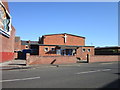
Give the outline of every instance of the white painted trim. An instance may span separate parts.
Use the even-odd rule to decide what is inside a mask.
[[[50,51],[49,50],[49,47],[45,47],[44,50],[46,52]],[[48,48],[48,50],[45,49]]]

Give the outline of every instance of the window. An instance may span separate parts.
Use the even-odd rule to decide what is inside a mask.
[[[51,48],[51,51],[55,51],[55,48]]]
[[[85,50],[87,49],[82,49],[83,52],[87,51]]]
[[[25,47],[27,50],[29,48],[27,44]]]
[[[88,49],[88,52],[92,51],[90,50],[92,49]]]
[[[47,53],[48,49],[47,47],[43,49],[45,50],[43,51],[46,51]]]
[[[59,49],[57,49],[57,53],[56,51],[57,55],[61,55],[61,50]]]

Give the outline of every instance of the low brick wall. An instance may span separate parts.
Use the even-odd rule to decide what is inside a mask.
[[[32,55],[28,57],[27,60],[27,65],[40,64],[51,64],[49,63],[54,62],[52,61],[56,59],[56,62],[55,60],[54,64],[65,64],[72,63],[76,63],[77,60],[75,56],[38,56]]]
[[[116,55],[93,55],[95,56],[90,56],[90,58],[89,62],[105,62],[116,61],[120,61],[120,56]]]

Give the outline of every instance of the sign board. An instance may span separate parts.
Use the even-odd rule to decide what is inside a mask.
[[[11,17],[9,13],[2,2],[0,0],[0,34],[2,34],[8,37],[10,37],[10,33],[12,29],[11,28]]]

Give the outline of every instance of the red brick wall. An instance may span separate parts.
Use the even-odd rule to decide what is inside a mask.
[[[25,49],[27,47],[25,45],[21,45],[21,50]]]
[[[80,45],[84,46],[85,44],[85,38],[80,37],[76,36],[74,36],[67,34],[67,41],[68,42],[64,43],[64,37],[63,39],[64,34],[60,34],[56,35],[51,35],[45,36],[44,40],[44,44],[55,45],[79,45],[80,47]]]
[[[0,56],[0,62],[4,62],[7,61],[15,59],[14,58],[14,44],[15,34],[15,30],[13,26],[12,27],[11,34],[9,38],[5,36],[0,34],[0,40],[1,38],[0,43],[1,44],[0,47],[1,45],[0,50],[0,54],[1,58]],[[3,2],[4,6],[5,4],[6,9],[8,9],[8,4],[7,2]],[[8,11],[9,11],[10,10],[8,10]]]
[[[91,57],[92,56],[94,55],[94,47],[80,47],[77,49],[77,53],[76,57],[80,57],[82,60],[86,60],[88,58],[86,57],[88,53]],[[85,49],[85,51],[84,53],[82,49]],[[88,49],[90,49],[90,52],[88,52]]]
[[[21,50],[25,49],[29,49],[30,48],[29,45],[25,45],[21,45]],[[27,46],[28,48],[25,47]]]
[[[88,58],[86,57],[88,53],[90,56],[94,55],[94,47],[79,47],[77,50],[77,54],[74,56],[79,57],[83,60],[86,60]],[[54,52],[47,52],[43,49],[48,48],[49,48],[50,51],[51,48],[55,48],[55,46],[39,46],[39,56],[61,56],[59,55],[58,55]],[[84,52],[82,50],[83,48],[87,50]],[[90,52],[88,52],[88,49],[90,49]]]
[[[57,55],[55,51],[51,51],[50,52],[51,48],[55,48],[55,46],[39,46],[39,56],[59,56],[61,55]],[[49,51],[47,52],[43,49],[48,48],[49,48]]]
[[[21,40],[15,40],[14,47],[15,52],[16,51],[20,51],[21,49]],[[17,38],[16,36],[15,38]]]
[[[17,51],[21,50],[21,42],[15,42],[14,47],[15,47],[15,51]]]
[[[72,63],[76,63],[77,60],[76,57],[72,56],[56,56],[50,57],[52,56],[45,56],[47,57],[43,56],[45,57],[41,56],[36,56],[34,55],[32,56],[33,55],[29,56],[28,60],[27,58],[27,63],[28,65],[37,64],[50,64],[55,58],[56,60],[54,64],[65,64]]]
[[[95,55],[90,57],[90,62],[103,62],[116,61],[120,61],[120,56],[116,55]]]
[[[0,41],[2,42],[0,42],[2,46],[1,50],[2,49],[1,51],[0,49],[0,53],[2,53],[2,60],[0,60],[0,62],[2,62],[12,60],[14,59],[14,40],[15,34],[15,30],[12,26],[11,36],[9,38],[2,35],[0,35],[0,39],[2,39]]]

